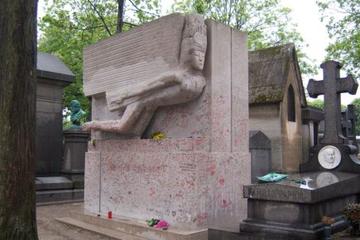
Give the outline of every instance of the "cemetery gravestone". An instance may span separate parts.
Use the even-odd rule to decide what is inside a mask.
[[[258,182],[257,177],[263,176],[271,171],[271,142],[269,138],[263,133],[260,131],[250,131],[249,150],[250,148],[251,158],[251,182],[256,184],[257,180]]]
[[[324,95],[324,108],[325,128],[324,137],[321,141],[321,143],[329,144],[338,143],[344,143],[344,137],[341,131],[341,119],[340,115],[341,109],[341,101],[340,94],[346,92],[354,95],[356,93],[358,85],[356,81],[355,82],[351,75],[350,75],[345,78],[340,78],[340,71],[341,65],[337,62],[333,61],[329,61],[322,64],[320,68],[323,68],[324,76],[324,80],[320,81],[310,80],[307,88],[309,93],[310,97],[316,97],[320,95]]]
[[[343,78],[339,77],[340,64],[334,61],[328,61],[321,65],[324,70],[324,80],[320,82],[310,81],[308,86],[309,96],[316,96],[320,94],[325,94],[325,130],[324,137],[313,148],[309,162],[302,164],[299,168],[304,172],[297,174],[289,174],[287,179],[278,183],[249,185],[244,187],[244,195],[248,200],[248,218],[240,224],[240,229],[244,232],[273,234],[277,235],[277,239],[314,239],[320,239],[326,226],[322,221],[322,217],[327,216],[334,218],[334,222],[331,226],[331,231],[336,232],[348,226],[342,214],[345,204],[357,202],[360,191],[358,183],[360,177],[358,160],[355,155],[355,147],[349,144],[347,138],[342,134],[341,123],[340,93],[345,92],[356,93],[357,83],[351,77]]]
[[[250,164],[248,126],[248,69],[246,35],[210,20],[204,21],[201,16],[173,14],[102,41],[87,48],[84,52],[84,86],[85,94],[92,97],[92,121],[84,128],[92,130],[92,142],[86,155],[85,178],[85,208],[89,213],[104,215],[111,210],[114,217],[126,217],[143,221],[154,217],[164,219],[170,223],[171,228],[204,232],[209,228],[228,231],[238,231],[239,223],[246,215],[246,202],[241,196],[243,184],[250,183]],[[141,139],[160,131],[168,137],[160,141]]]
[[[360,166],[359,161],[356,155],[357,150],[357,146],[353,145],[343,134],[341,120],[341,107],[340,94],[346,92],[351,94],[355,94],[357,90],[358,84],[350,75],[345,78],[340,78],[340,70],[341,66],[338,62],[332,61],[327,61],[321,65],[324,72],[324,80],[318,81],[310,80],[308,86],[308,92],[311,97],[316,97],[319,95],[324,94],[324,123],[325,121],[324,137],[320,139],[320,143],[313,148],[310,153],[310,161],[301,165],[299,169],[303,172],[308,171],[331,170],[335,169],[339,171],[356,172],[360,172]]]

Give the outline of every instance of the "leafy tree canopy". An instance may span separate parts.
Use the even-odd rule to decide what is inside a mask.
[[[89,112],[89,104],[88,99],[83,95],[82,72],[82,68],[83,48],[100,40],[108,37],[116,32],[117,18],[117,1],[101,0],[45,0],[46,6],[46,11],[44,16],[39,22],[39,28],[42,33],[39,40],[38,49],[41,51],[53,54],[59,57],[72,71],[76,77],[74,83],[65,88],[64,101],[64,105],[68,106],[71,100],[75,99],[79,100],[84,110]],[[148,0],[144,1],[136,0],[126,1],[125,20],[123,31],[127,31],[134,26],[159,17],[160,7],[158,0]]]
[[[320,99],[314,99],[316,100],[308,101],[307,103],[309,106],[320,109],[321,110],[325,109],[324,108],[324,101]]]
[[[82,51],[84,47],[112,35],[116,32],[118,4],[119,0],[43,0],[47,3],[45,15],[39,22],[39,27],[42,34],[39,40],[39,50],[57,55],[65,62],[76,75],[76,81],[65,89],[64,105],[68,106],[71,100],[78,99],[85,111],[89,112],[89,101],[84,97],[82,87]],[[301,67],[303,73],[316,72],[316,68],[309,63],[309,59],[300,51],[305,47],[303,40],[296,30],[296,25],[292,24],[289,18],[290,9],[281,7],[278,0],[254,0],[250,1],[242,0],[181,0],[174,4],[172,10],[183,12],[196,12],[229,25],[240,30],[249,32],[249,50],[264,48],[291,42],[296,44]],[[125,0],[125,14],[123,32],[134,26],[160,17],[161,9],[160,0]]]
[[[284,44],[291,42],[295,44],[298,51],[298,56],[302,73],[306,74],[311,73],[316,73],[316,67],[306,55],[301,51],[306,46],[303,39],[300,34],[296,29],[296,24],[292,23],[289,14],[291,10],[280,5],[278,0],[194,0],[182,0],[173,5],[173,11],[182,12],[196,12],[210,18],[228,25],[239,30],[248,32],[248,45],[250,50],[254,50]]]
[[[346,70],[358,77],[360,77],[360,0],[318,0],[317,3],[322,12],[322,16],[321,20],[325,23],[330,37],[334,42],[327,47],[327,58],[332,58],[341,62],[344,64]]]
[[[324,100],[320,99],[317,99],[313,100],[308,100],[307,103],[310,107],[314,107],[320,109],[320,110],[324,110]],[[341,105],[341,110],[345,110],[346,108],[346,106],[342,104]]]

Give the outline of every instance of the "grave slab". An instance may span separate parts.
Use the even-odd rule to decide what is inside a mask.
[[[357,202],[360,189],[358,182],[360,181],[360,175],[350,173],[324,171],[298,174],[290,174],[287,179],[277,183],[259,184],[250,185],[244,187],[244,195],[248,200],[248,218],[240,224],[240,230],[243,232],[258,232],[278,234],[294,239],[318,239],[322,236],[325,225],[321,222],[322,217],[326,216],[334,218],[335,222],[332,226],[333,232],[339,231],[347,227],[347,223],[343,217],[342,212],[346,204]],[[296,183],[299,179],[307,180],[303,183]]]

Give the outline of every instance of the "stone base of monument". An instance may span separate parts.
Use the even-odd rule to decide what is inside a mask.
[[[165,139],[161,141],[146,139],[120,140],[96,140],[95,146],[89,143],[89,150],[86,154],[85,188],[84,203],[85,210],[93,214],[106,215],[108,211],[112,211],[113,215],[138,219],[144,222],[146,219],[159,218],[166,220],[171,226],[184,230],[195,230],[207,228],[213,228],[236,232],[241,220],[246,217],[246,199],[241,197],[243,183],[250,184],[249,154],[237,152],[209,152],[209,142],[207,138],[185,138],[181,139]]]
[[[87,147],[89,138],[89,133],[85,132],[80,129],[68,129],[63,132],[65,144],[64,145],[64,160],[62,168],[62,173],[69,175],[75,175],[75,177],[80,174],[83,175],[84,171],[85,157],[85,152],[87,151]]]
[[[70,217],[58,218],[57,221],[89,231],[114,239],[129,240],[146,240],[150,239],[165,240],[203,240],[208,239],[208,230],[204,229],[189,231],[180,230],[170,226],[167,230],[162,230],[147,226],[145,221],[140,221],[135,219],[119,217],[114,216],[114,219],[108,219],[102,216],[91,215],[90,213],[82,214],[75,213]]]
[[[310,150],[310,161],[307,162],[300,165],[300,172],[319,171],[326,170],[321,165],[318,160],[318,156],[320,151],[326,147],[331,146],[329,147],[334,147],[338,149],[341,155],[340,161],[336,167],[334,164],[333,168],[339,171],[358,173],[360,173],[360,161],[357,156],[357,146],[353,145],[341,144],[319,144],[315,146]],[[330,164],[329,167],[332,167]]]
[[[64,201],[82,201],[84,196],[84,192],[83,187],[77,187],[77,183],[70,179],[64,176],[53,176],[49,177],[36,177],[35,181],[36,189],[36,203],[44,203]]]
[[[290,174],[287,180],[276,183],[257,184],[249,185],[244,187],[244,195],[248,200],[248,217],[240,225],[240,232],[257,233],[255,234],[264,233],[275,234],[284,239],[320,239],[323,235],[324,225],[322,222],[322,217],[326,216],[334,218],[335,222],[331,225],[333,233],[341,230],[347,226],[347,222],[342,215],[342,211],[347,204],[357,202],[360,191],[359,180],[360,182],[360,175],[351,173],[322,171],[324,172],[312,172],[301,174]],[[300,179],[306,180],[300,183]]]
[[[36,185],[36,199],[37,203],[44,203],[64,201],[82,201],[84,197],[84,171],[85,153],[87,149],[89,134],[79,129],[69,129],[64,131],[65,146],[64,147],[64,159],[61,173],[57,176],[49,176],[37,177],[35,181]]]

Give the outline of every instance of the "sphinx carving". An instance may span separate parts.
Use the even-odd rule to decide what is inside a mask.
[[[143,81],[131,83],[127,85],[106,91],[106,98],[109,110],[112,112],[118,111],[121,115],[120,119],[116,120],[106,120],[87,122],[83,127],[84,130],[97,130],[117,133],[134,136],[141,136],[148,125],[155,112],[158,107],[172,105],[191,101],[200,96],[206,84],[202,71],[204,67],[205,56],[207,44],[206,26],[203,18],[199,15],[187,15],[184,20],[177,65],[158,75],[150,78]]]

